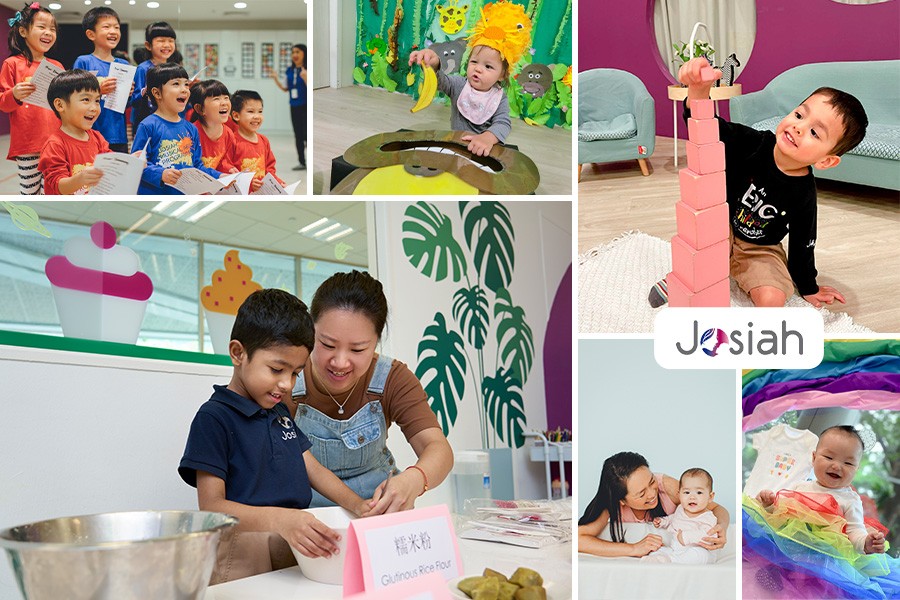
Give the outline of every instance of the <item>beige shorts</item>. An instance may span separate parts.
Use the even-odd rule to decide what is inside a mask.
[[[794,284],[787,267],[787,257],[782,244],[770,245],[758,245],[740,240],[730,233],[731,249],[730,274],[737,282],[740,288],[748,293],[753,289],[762,286],[769,286],[777,288],[785,294],[785,298],[790,298],[794,292]]]
[[[217,550],[216,564],[209,583],[213,585],[289,567],[298,564],[287,542],[278,533],[256,532],[239,532],[232,528],[221,536]]]

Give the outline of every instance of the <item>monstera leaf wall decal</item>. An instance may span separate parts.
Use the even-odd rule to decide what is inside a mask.
[[[442,312],[436,312],[432,323],[425,328],[418,349],[418,365],[415,372],[423,384],[432,409],[436,414],[446,436],[456,422],[469,379],[480,404],[478,411],[483,448],[497,447],[500,443],[516,448],[524,446],[526,422],[522,389],[530,373],[535,352],[532,332],[522,308],[514,304],[509,289],[515,271],[515,234],[509,210],[500,202],[460,202],[458,206],[463,225],[464,249],[457,240],[451,219],[431,204],[422,201],[411,205],[405,210],[402,228],[402,244],[405,255],[416,270],[433,281],[461,284],[448,300],[451,307],[450,318]],[[496,343],[495,356],[485,356],[489,340]]]

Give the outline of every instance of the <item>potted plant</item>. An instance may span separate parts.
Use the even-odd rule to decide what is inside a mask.
[[[714,48],[706,41],[695,40],[693,43],[693,53],[691,53],[691,47],[690,42],[673,43],[673,46],[677,60],[672,61],[674,64],[679,59],[682,64],[687,62],[693,57],[697,57],[701,56],[707,59],[711,66],[713,65],[712,57],[715,52]]]

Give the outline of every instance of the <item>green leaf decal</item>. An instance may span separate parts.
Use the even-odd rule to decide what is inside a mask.
[[[509,446],[519,448],[524,445],[525,438],[523,434],[526,425],[526,421],[520,383],[509,371],[501,368],[495,377],[486,376],[482,383],[482,392],[484,400],[484,408],[488,416],[489,421],[497,434]]]
[[[362,68],[356,66],[353,71],[353,80],[360,84],[364,84],[366,79],[366,75]]]
[[[459,326],[460,330],[464,332],[469,343],[479,350],[483,348],[486,340],[488,327],[490,318],[488,302],[485,292],[481,287],[476,285],[472,288],[462,288],[454,294],[453,309],[453,316]]]
[[[467,372],[467,364],[464,348],[464,341],[459,334],[447,328],[446,320],[443,314],[436,313],[432,324],[425,328],[417,353],[419,362],[415,372],[416,377],[421,381],[428,397],[430,407],[440,421],[444,436],[448,435],[458,416],[457,405],[465,393],[465,376]]]
[[[525,319],[525,313],[523,309],[512,304],[512,299],[507,289],[499,289],[496,294],[496,301],[494,307],[494,317],[501,317],[497,329],[497,341],[501,358],[501,365],[510,369],[514,377],[524,385],[527,380],[533,362],[534,350],[533,335],[530,327]]]
[[[450,276],[453,282],[458,282],[465,277],[467,270],[466,260],[459,243],[455,240],[450,220],[431,204],[421,201],[407,207],[405,214],[406,218],[402,225],[402,243],[405,254],[415,268],[428,277],[440,282]]]
[[[464,223],[464,234],[467,245],[474,254],[474,265],[485,287],[496,293],[499,289],[508,287],[511,280],[515,262],[514,249],[514,232],[509,212],[503,204],[493,201],[473,203],[465,208]]]

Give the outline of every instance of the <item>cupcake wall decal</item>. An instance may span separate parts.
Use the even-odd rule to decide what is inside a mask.
[[[90,230],[90,238],[74,237],[65,242],[63,255],[51,256],[45,264],[45,272],[50,283],[64,336],[68,337],[135,344],[139,335],[147,303],[154,289],[149,277],[140,270],[139,258],[133,250],[116,244],[116,232],[108,222],[93,223]]]
[[[246,298],[255,291],[262,289],[261,285],[252,280],[252,270],[239,260],[239,251],[232,249],[226,253],[223,261],[225,270],[217,270],[213,273],[211,285],[204,287],[201,292],[201,302],[205,310],[207,325],[215,354],[228,354],[228,347],[237,311]]]

